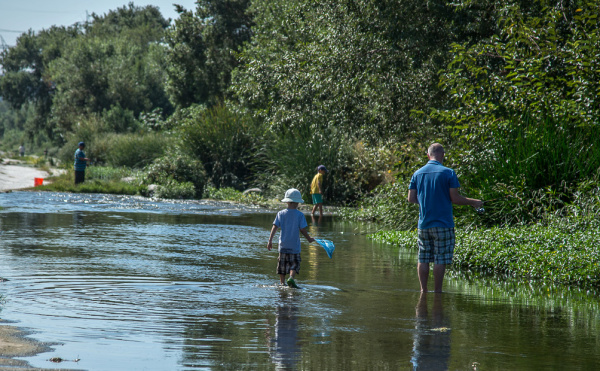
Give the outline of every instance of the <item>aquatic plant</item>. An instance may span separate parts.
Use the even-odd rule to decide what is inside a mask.
[[[480,229],[457,229],[456,244],[453,267],[462,271],[471,271],[485,274],[500,275],[555,284],[569,285],[589,289],[597,289],[600,282],[600,220],[594,218],[570,217],[549,219],[544,222],[526,226],[500,227]],[[410,231],[383,231],[372,235],[373,239],[408,248],[416,248],[416,230]]]

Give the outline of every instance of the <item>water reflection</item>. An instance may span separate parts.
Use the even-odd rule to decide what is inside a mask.
[[[311,216],[312,224],[317,227],[321,226],[323,218],[322,215],[319,215],[317,218],[316,216],[311,214]]]
[[[270,339],[270,353],[272,361],[275,364],[276,370],[295,370],[301,353],[301,342],[299,341],[298,326],[298,297],[293,290],[282,288],[280,294],[280,302],[276,309],[275,331],[274,338]]]
[[[303,244],[302,291],[273,286],[275,253],[267,254],[264,244],[275,213],[253,213],[215,202],[168,202],[101,195],[79,195],[15,192],[0,195],[0,233],[0,275],[11,280],[0,285],[2,319],[32,330],[34,339],[59,345],[49,353],[27,357],[35,369],[53,367],[98,370],[180,370],[203,369],[232,370],[315,369],[340,370],[473,369],[475,360],[484,370],[512,370],[561,369],[595,370],[600,362],[600,323],[598,295],[590,293],[569,293],[547,285],[537,291],[514,285],[514,280],[483,281],[451,273],[446,276],[447,294],[427,293],[419,298],[417,277],[414,273],[415,252],[371,242],[362,234],[374,228],[352,223],[328,215],[314,220],[307,214],[311,236],[332,240],[337,246],[333,260],[319,246]],[[48,359],[55,356],[67,359],[82,359],[78,364],[49,365]]]
[[[428,293],[421,293],[416,309],[415,332],[413,346],[413,355],[411,359],[413,366],[413,370],[433,370],[435,371],[448,369],[448,361],[450,357],[451,339],[450,325],[449,318],[444,315],[443,300],[443,294],[439,293],[433,293],[432,315],[429,317],[428,304]]]

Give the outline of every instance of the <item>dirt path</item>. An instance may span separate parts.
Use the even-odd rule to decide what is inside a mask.
[[[0,191],[16,190],[34,187],[34,178],[45,178],[49,176],[48,172],[34,168],[35,167],[21,165],[7,164],[0,164]]]

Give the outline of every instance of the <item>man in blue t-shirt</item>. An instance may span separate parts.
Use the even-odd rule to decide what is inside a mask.
[[[86,156],[84,152],[85,144],[84,142],[79,142],[78,147],[74,155],[74,164],[75,180],[75,184],[83,183],[85,179],[85,171],[87,164],[89,160]]]
[[[427,283],[429,275],[429,263],[434,263],[434,292],[441,292],[446,265],[452,262],[455,239],[453,211],[452,204],[463,205],[470,205],[477,209],[483,207],[483,201],[465,197],[459,194],[458,189],[460,185],[456,174],[453,170],[442,165],[445,153],[441,144],[435,143],[428,148],[427,154],[429,159],[428,163],[413,174],[409,186],[408,201],[419,205],[418,238],[419,253],[418,264],[418,275],[422,292],[427,292]]]

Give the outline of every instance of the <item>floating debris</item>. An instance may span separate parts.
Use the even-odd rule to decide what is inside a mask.
[[[70,360],[64,359],[60,357],[53,357],[48,360],[49,361],[54,363],[69,362],[79,362],[80,360],[81,359],[77,358],[74,360]]]

